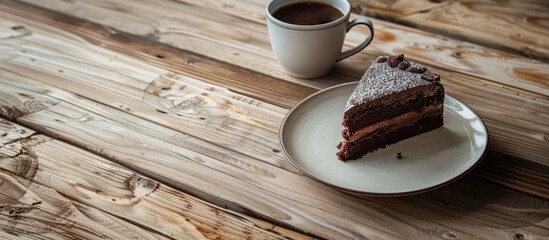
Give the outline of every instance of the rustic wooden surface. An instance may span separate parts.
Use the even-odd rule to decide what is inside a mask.
[[[441,1],[407,1],[403,0],[391,1],[367,0],[352,0],[352,4],[357,11],[370,16],[380,17],[418,28],[491,47],[542,60],[546,62],[549,61],[549,3],[544,0],[535,0],[523,1],[517,0],[503,1],[485,0],[477,1],[463,0]]]
[[[549,236],[549,86],[549,65],[540,58],[533,59],[509,49],[468,39],[421,27],[417,29],[386,21],[454,6],[452,2],[398,1],[376,5],[376,14],[387,20],[373,19],[377,31],[373,45],[361,53],[338,64],[329,76],[314,80],[295,79],[284,74],[271,51],[265,26],[264,11],[266,1],[204,0],[150,1],[22,0],[0,2],[0,117],[4,118],[0,124],[0,187],[18,190],[1,191],[0,237],[29,239],[38,238],[85,238],[250,239],[309,238],[350,239],[424,238],[445,239],[542,239]],[[287,110],[300,100],[322,88],[359,79],[364,70],[377,55],[401,53],[439,72],[449,93],[470,105],[485,121],[490,132],[489,152],[483,163],[468,176],[457,182],[433,192],[408,197],[359,199],[333,190],[302,175],[281,154],[277,140],[278,127]],[[359,29],[348,36],[346,48],[359,43],[366,33]],[[131,186],[141,178],[143,190]],[[352,3],[357,10],[366,2]],[[37,174],[25,175],[34,166]]]
[[[444,77],[447,92],[453,95],[473,107],[487,123],[491,136],[490,153],[504,154],[497,158],[511,161],[514,168],[497,168],[501,172],[511,177],[509,179],[487,174],[480,175],[508,186],[521,184],[532,185],[538,184],[537,188],[525,188],[529,189],[544,189],[544,191],[528,191],[541,196],[547,197],[549,190],[539,182],[528,182],[512,173],[533,171],[544,176],[549,172],[549,161],[547,157],[549,146],[547,139],[549,126],[545,119],[549,118],[548,106],[549,102],[547,95],[535,93],[506,85],[513,83],[501,84],[496,80],[474,77],[469,74],[432,67]],[[52,26],[74,34],[76,38],[83,38],[97,46],[103,47],[136,57],[142,61],[138,64],[147,63],[151,65],[142,69],[147,69],[155,66],[162,69],[155,72],[162,74],[165,68],[187,75],[188,69],[193,69],[192,77],[206,71],[207,76],[196,77],[200,79],[207,78],[209,82],[219,86],[224,85],[234,92],[244,93],[249,92],[249,88],[242,90],[242,84],[238,85],[226,82],[224,78],[210,75],[210,71],[218,71],[219,64],[210,64],[211,61],[204,63],[192,60],[190,68],[185,64],[177,64],[188,62],[185,58],[178,58],[174,53],[175,49],[159,49],[148,43],[112,30],[105,30],[98,26],[65,15],[61,17],[57,14],[38,10],[20,4],[15,8],[5,10],[21,17],[17,18],[30,28],[34,24],[43,23],[39,28],[49,29],[42,34],[50,34]],[[278,87],[291,87],[287,85],[270,84],[271,80],[267,78],[266,85],[271,93],[268,100],[275,105],[286,106],[288,100],[307,97],[315,89],[302,86],[296,91],[282,89],[274,90]],[[80,87],[84,83],[67,79],[77,85],[65,86],[65,82],[54,80],[50,83],[72,91],[100,102],[106,100],[110,94],[100,95],[86,90],[91,88],[101,92],[114,91],[115,88],[103,88],[113,84],[107,77],[93,81],[103,81],[103,84]],[[359,79],[364,67],[375,57],[368,48],[365,52],[367,60],[358,60],[355,65],[339,66],[334,71],[333,75],[343,79],[337,80],[343,82],[352,76],[354,80]],[[413,38],[394,37],[389,41],[383,40],[389,36],[384,33],[385,29],[395,30],[391,28],[377,27],[378,36],[383,44],[377,44],[391,53],[397,53],[385,45],[391,42],[405,42],[411,39],[420,41],[424,39],[413,34]],[[447,42],[452,40],[443,41],[437,40],[436,35],[430,34],[432,39],[420,44],[432,50],[427,52],[423,51],[418,54],[426,53],[430,54],[429,62],[435,62],[432,58],[436,58],[437,47],[432,47],[433,42]],[[458,47],[468,54],[472,51],[487,52],[485,48],[465,43],[459,43]],[[109,5],[104,10],[114,15],[118,12],[128,14],[121,7],[123,3],[118,3],[114,7],[112,2],[100,2]],[[82,4],[73,3],[68,4],[75,4],[78,8],[70,8],[70,12],[83,12]],[[57,9],[66,9],[65,2],[60,2],[59,5],[45,5]],[[529,84],[530,88],[540,92],[547,91],[547,88],[539,88],[533,83]],[[510,64],[519,61],[531,61],[514,55]],[[256,79],[244,86],[256,86],[258,77],[262,78],[266,75],[256,76]],[[18,63],[26,68],[36,68],[35,64]],[[56,45],[62,48],[62,41],[55,40],[49,45]],[[233,15],[241,11],[223,7],[224,12],[234,11]],[[179,120],[162,120],[172,122],[168,125],[180,125]],[[153,55],[171,56],[160,61]],[[489,61],[486,65],[492,66],[497,64],[495,59]],[[116,103],[107,100],[106,104],[119,108]],[[407,28],[406,33],[411,34],[419,31]],[[284,80],[290,81],[299,81],[284,75]],[[203,3],[208,9],[219,7]],[[52,71],[56,76],[61,77],[67,75]],[[355,60],[342,61],[342,65],[348,63],[354,63]],[[257,99],[257,95],[264,95],[260,92],[250,96]],[[276,148],[277,142],[271,142],[272,149]],[[152,49],[159,52],[148,53],[146,49]],[[523,164],[524,160],[538,165]],[[279,161],[284,162],[284,158],[279,154]],[[511,55],[501,51],[494,54],[500,54]],[[141,114],[145,118],[150,118],[149,114]],[[498,161],[489,161],[494,165],[498,165]],[[285,91],[290,91],[289,94],[277,94]],[[277,100],[286,97],[286,101],[282,102]],[[129,43],[133,51],[127,51]],[[141,102],[135,102],[134,106],[140,106]],[[47,4],[57,3],[54,1],[46,1]],[[412,51],[405,54],[413,54],[419,51]],[[147,9],[152,9],[154,5],[148,5]],[[125,27],[129,29],[137,29],[138,27]],[[419,43],[407,43],[407,45],[416,45]],[[131,86],[129,82],[121,85]],[[11,20],[18,16],[10,16]],[[175,4],[171,9],[178,8]],[[248,12],[255,8],[249,7]],[[26,41],[32,41],[30,36]],[[264,36],[266,31],[262,27]],[[383,23],[388,26],[392,23]],[[462,48],[466,45],[472,47]],[[317,82],[324,83],[322,79]],[[130,24],[128,19],[125,24]],[[6,28],[11,27],[7,23]],[[267,149],[267,155],[271,149]],[[421,33],[425,35],[430,33]],[[116,88],[125,88],[120,86]],[[119,103],[123,105],[128,103]]]
[[[468,43],[445,38],[441,39],[438,35],[379,20],[373,19],[377,35],[371,47],[350,61],[343,61],[331,75],[316,81],[295,79],[285,74],[271,51],[265,26],[264,7],[267,1],[259,0],[236,4],[237,0],[226,0],[219,4],[209,4],[209,1],[196,1],[191,4],[184,1],[141,1],[139,5],[126,1],[106,0],[102,1],[84,0],[75,1],[49,0],[23,0],[45,8],[66,13],[110,27],[114,30],[132,34],[181,49],[198,53],[246,69],[281,79],[317,88],[321,88],[345,81],[354,81],[364,72],[364,68],[381,53],[403,53],[415,60],[453,72],[463,73],[544,94],[549,94],[549,84],[541,79],[536,79],[531,76],[543,75],[546,70],[545,65],[540,62]],[[348,36],[347,46],[356,45],[364,39],[367,30],[363,29]],[[506,65],[499,64],[502,59],[506,60]],[[224,26],[229,21],[232,26]],[[145,16],[137,19],[136,15]],[[251,17],[257,21],[249,21]]]
[[[93,239],[97,238],[116,239],[199,239],[207,238],[242,239],[250,237],[254,239],[307,239],[308,237],[279,227],[208,203],[147,178],[112,162],[78,148],[35,132],[29,129],[6,120],[0,119],[0,149],[0,213],[0,229],[6,233],[6,238],[19,237]]]
[[[7,97],[12,99],[11,112],[20,113],[14,118],[17,122],[106,157],[137,171],[146,173],[152,178],[167,182],[174,187],[226,208],[245,213],[251,209],[258,215],[267,216],[272,220],[294,226],[316,237],[324,237],[332,239],[349,238],[403,238],[413,235],[444,239],[450,236],[478,239],[494,237],[504,238],[522,234],[534,239],[543,237],[547,230],[545,226],[549,220],[548,201],[497,187],[471,178],[467,178],[441,190],[405,198],[368,198],[361,200],[340,193],[290,170],[291,166],[275,166],[276,163],[262,162],[257,158],[234,152],[121,111],[20,75],[13,75],[0,83]],[[496,231],[499,226],[508,231]],[[519,201],[525,204],[514,206]]]

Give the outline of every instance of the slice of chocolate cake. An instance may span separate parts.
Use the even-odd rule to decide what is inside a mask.
[[[367,70],[346,104],[343,122],[344,129],[342,133],[344,140],[337,146],[339,150],[337,155],[340,160],[358,159],[365,154],[407,138],[441,127],[443,123],[444,89],[440,82],[440,76],[429,71],[423,66],[405,59],[403,54],[396,56],[381,56]]]

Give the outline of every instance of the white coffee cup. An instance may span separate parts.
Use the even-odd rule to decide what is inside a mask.
[[[272,0],[268,5],[266,9],[268,31],[273,50],[278,60],[286,72],[290,75],[299,78],[314,78],[322,76],[326,74],[331,70],[335,63],[357,53],[369,45],[373,38],[374,34],[373,24],[367,19],[355,19],[349,22],[351,7],[348,1],[344,0]],[[313,25],[300,25],[284,22],[273,17],[273,13],[282,7],[299,2],[318,2],[327,4],[337,8],[344,14],[338,19],[328,23]],[[342,52],[342,48],[346,34],[352,27],[360,24],[368,26],[371,33],[367,39],[355,48]]]

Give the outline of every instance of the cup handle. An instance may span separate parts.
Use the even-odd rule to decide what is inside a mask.
[[[338,61],[342,60],[355,54],[362,50],[367,46],[370,44],[373,39],[374,35],[374,29],[373,25],[371,21],[367,19],[355,19],[348,23],[348,25],[346,31],[347,33],[353,27],[360,24],[368,26],[370,30],[370,36],[363,42],[359,45],[354,48],[341,53],[337,60]]]

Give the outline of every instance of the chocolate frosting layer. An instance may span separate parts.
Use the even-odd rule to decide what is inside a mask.
[[[352,108],[365,102],[371,101],[384,96],[399,92],[416,87],[435,83],[440,81],[440,76],[430,72],[423,66],[414,62],[405,59],[403,54],[396,56],[380,56],[370,67],[365,73],[346,104],[345,112]]]

